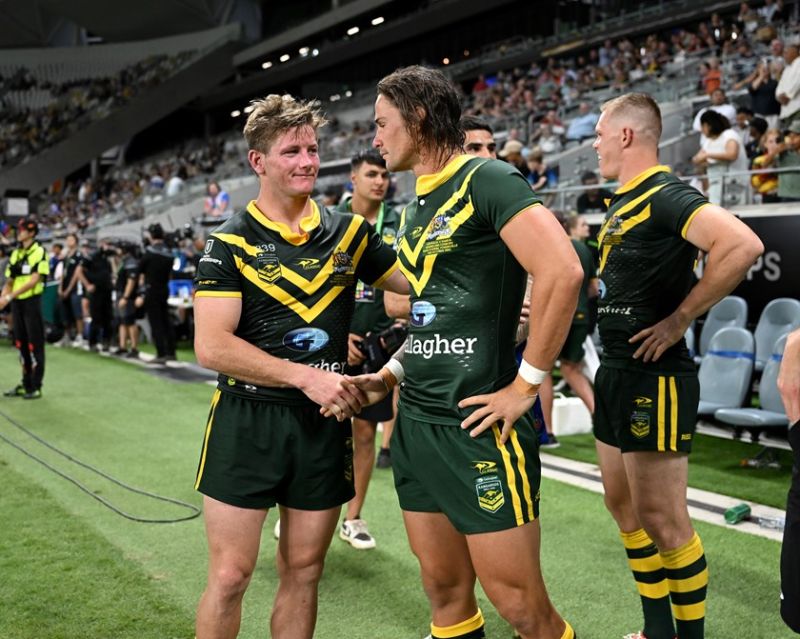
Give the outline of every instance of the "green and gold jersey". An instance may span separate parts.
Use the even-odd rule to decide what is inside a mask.
[[[709,201],[695,189],[672,175],[668,167],[659,165],[645,171],[616,191],[611,201],[605,221],[598,235],[600,251],[600,295],[598,321],[603,350],[603,364],[618,368],[634,368],[656,372],[694,372],[694,367],[683,339],[666,351],[657,362],[644,363],[631,357],[640,344],[631,344],[627,341],[640,331],[657,323],[675,311],[687,295],[693,284],[693,267],[698,250],[684,238],[694,215]]]
[[[396,255],[371,229],[363,217],[319,208],[312,200],[312,214],[300,221],[301,233],[268,219],[252,201],[245,211],[237,212],[211,234],[199,263],[195,282],[198,297],[240,297],[242,301],[241,317],[235,335],[273,356],[334,372],[342,372],[346,363],[348,332],[355,302],[354,293],[357,280],[363,280],[373,286],[381,285],[397,267]],[[218,379],[220,390],[248,397],[259,397],[283,403],[310,403],[309,399],[296,388],[258,387],[221,374]]]
[[[579,258],[584,273],[584,277],[578,298],[577,306],[573,320],[573,324],[588,324],[589,319],[588,315],[589,309],[588,287],[591,280],[596,277],[596,267],[592,253],[588,246],[582,241],[571,239],[572,244]]]
[[[457,403],[468,396],[495,391],[513,381],[517,368],[514,356],[514,340],[528,275],[498,235],[503,226],[523,210],[540,203],[521,174],[507,163],[462,155],[450,162],[440,173],[418,177],[416,188],[417,197],[402,212],[397,248],[401,268],[411,284],[410,331],[404,355],[405,382],[401,391],[401,404],[405,413],[418,420],[438,424],[458,424],[470,411],[459,410]]]
[[[350,332],[362,336],[368,333],[378,333],[391,326],[395,322],[385,313],[383,291],[360,280],[356,286],[355,298],[356,303]],[[392,207],[382,203],[374,226],[370,225],[388,247],[394,247],[400,222],[399,214]],[[347,200],[337,207],[338,211],[352,214],[351,201]]]

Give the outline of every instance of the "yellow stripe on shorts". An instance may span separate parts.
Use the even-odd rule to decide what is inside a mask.
[[[202,476],[205,464],[210,433],[216,408],[222,392],[217,388],[212,398],[210,412],[205,432],[201,458],[195,485],[195,490],[198,489]]]
[[[670,426],[671,430],[670,435],[670,451],[677,451],[678,421],[678,394],[676,386],[676,379],[674,376],[670,376],[669,380],[670,394]]]
[[[496,424],[491,427],[494,434],[497,447],[501,453],[507,477],[507,484],[511,494],[514,511],[517,524],[519,526],[525,523],[520,498],[516,486],[516,480],[514,470],[509,453],[505,445],[501,444],[501,430]]]
[[[657,451],[665,451],[665,432],[666,428],[665,423],[666,393],[666,378],[663,376],[658,376],[658,385],[657,428]]]
[[[525,466],[525,455],[522,447],[520,443],[516,428],[512,428],[510,436],[513,448],[517,456],[518,460],[517,466],[519,471],[523,489],[523,494],[528,510],[528,521],[533,521],[535,518],[530,485]]]

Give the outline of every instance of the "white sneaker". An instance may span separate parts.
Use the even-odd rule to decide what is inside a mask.
[[[74,348],[82,348],[84,344],[84,339],[80,336],[79,336],[72,342],[71,346]]]
[[[352,546],[357,549],[370,549],[375,548],[376,544],[375,540],[369,533],[366,522],[362,519],[355,519],[353,520],[344,520],[339,531],[339,537],[343,540],[348,542]]]
[[[273,535],[275,539],[279,539],[280,537],[280,519],[278,519],[275,524],[273,531]]]

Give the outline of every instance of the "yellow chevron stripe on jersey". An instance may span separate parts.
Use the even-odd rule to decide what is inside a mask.
[[[667,184],[660,184],[650,189],[640,196],[632,200],[623,206],[606,220],[597,236],[597,243],[601,245],[605,237],[612,222],[634,209],[640,204],[652,195],[662,189]]]
[[[629,218],[627,218],[621,223],[619,232],[615,233],[615,237],[623,235],[639,224],[643,223],[651,217],[651,207],[649,202],[641,212]],[[612,244],[607,244],[602,246],[601,258],[598,273],[602,273],[609,255],[613,246]]]
[[[247,209],[248,213],[254,217],[260,224],[270,229],[279,233],[284,240],[296,246],[304,244],[310,237],[310,231],[319,226],[321,219],[319,208],[314,200],[310,200],[311,210],[311,214],[300,219],[299,224],[301,230],[300,234],[295,232],[286,224],[269,219],[258,207],[255,200],[248,202]]]
[[[239,256],[234,256],[237,267],[240,271],[250,282],[282,304],[292,310],[308,323],[313,322],[346,287],[342,286],[334,286],[310,307],[299,301],[276,284],[268,284],[260,278],[256,269],[245,263]],[[361,241],[353,256],[353,269],[357,267],[359,261],[367,246],[368,240],[365,235]]]
[[[281,262],[281,276],[308,295],[313,295],[326,281],[333,272],[333,254],[339,251],[346,251],[350,246],[357,232],[362,224],[366,223],[362,216],[354,215],[347,230],[327,261],[316,273],[315,277],[310,281]],[[252,257],[258,256],[259,249],[247,243],[243,237],[233,234],[215,233],[211,236],[217,238],[228,244],[239,248]]]
[[[404,241],[399,249],[408,259],[412,265],[416,265],[417,260],[430,233],[436,217],[441,213],[453,207],[459,200],[463,198],[469,186],[473,175],[483,163],[481,163],[469,172],[465,178],[460,188],[434,213],[416,245],[413,251],[409,248],[409,241]],[[458,215],[454,216],[451,221],[450,227],[453,233],[474,211],[470,198],[467,204],[462,211],[466,210],[467,205],[470,209],[469,215],[457,222]],[[404,224],[405,220],[405,208],[401,218],[401,228]]]

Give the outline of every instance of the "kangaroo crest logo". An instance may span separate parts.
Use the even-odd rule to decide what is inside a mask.
[[[480,477],[476,479],[475,483],[478,501],[480,508],[488,512],[495,513],[504,505],[505,501],[503,489],[500,479],[495,475],[490,477]]]
[[[277,257],[273,254],[266,254],[262,253],[257,256],[258,270],[257,270],[259,278],[267,283],[271,284],[278,280],[281,276],[281,265]]]

